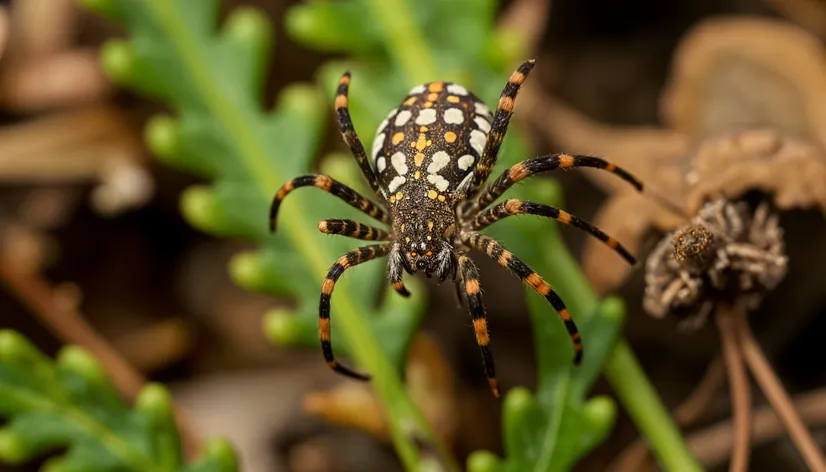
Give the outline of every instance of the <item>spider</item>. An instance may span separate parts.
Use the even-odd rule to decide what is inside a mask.
[[[412,275],[422,270],[428,278],[435,274],[441,282],[450,277],[456,285],[457,293],[464,292],[490,387],[495,397],[500,395],[477,268],[468,254],[473,249],[480,251],[520,278],[546,299],[559,315],[573,342],[575,365],[581,362],[583,347],[578,330],[563,301],[543,278],[497,241],[478,232],[490,225],[509,216],[524,214],[546,217],[583,230],[602,241],[633,265],[637,261],[621,244],[590,223],[560,209],[535,202],[509,199],[492,206],[493,202],[514,184],[535,174],[560,168],[589,167],[612,172],[641,191],[642,183],[628,172],[605,160],[595,157],[558,153],[531,158],[512,166],[489,185],[483,187],[491,174],[512,115],[517,94],[536,61],[528,59],[513,72],[503,90],[494,113],[475,95],[457,83],[437,81],[415,86],[378,127],[369,158],[354,128],[348,109],[348,93],[351,76],[347,71],[338,83],[335,107],[338,128],[380,203],[375,203],[347,186],[325,175],[314,174],[299,176],[285,183],[275,195],[270,212],[270,230],[275,232],[277,212],[284,197],[299,187],[312,186],[330,193],[391,228],[391,232],[351,220],[331,219],[318,222],[320,232],[382,243],[357,248],[342,256],[332,265],[321,287],[319,318],[320,341],[324,358],[333,371],[360,380],[369,380],[371,376],[353,371],[336,361],[331,345],[330,301],[336,282],[346,270],[362,263],[387,256],[389,280],[394,290],[405,297],[410,295],[402,280],[403,270]]]

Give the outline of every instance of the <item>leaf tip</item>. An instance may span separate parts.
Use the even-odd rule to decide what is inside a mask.
[[[220,216],[220,210],[215,201],[212,188],[205,185],[194,185],[185,189],[180,198],[180,211],[191,225],[203,231],[208,232],[220,233],[223,228]]]
[[[123,40],[108,40],[102,47],[100,53],[102,69],[107,76],[114,81],[121,84],[129,84],[134,75],[136,60],[133,50],[129,43]]]
[[[247,6],[240,6],[233,11],[227,20],[224,31],[227,37],[235,41],[257,46],[264,45],[268,47],[272,47],[274,38],[272,24],[264,14],[259,9]]]
[[[301,327],[299,321],[291,310],[281,308],[277,308],[267,312],[263,320],[263,330],[269,340],[274,344],[284,346],[296,344],[301,337]]]
[[[616,419],[617,413],[617,407],[615,402],[610,396],[602,395],[590,399],[585,404],[583,410],[584,419],[591,425],[593,429],[608,434]]]
[[[234,255],[229,262],[229,270],[230,276],[235,284],[248,290],[259,290],[265,286],[266,270],[259,253],[251,251],[247,251]]]
[[[62,367],[76,373],[86,379],[97,384],[108,384],[108,378],[100,362],[90,353],[79,346],[69,345],[62,348],[58,354],[57,359],[57,364]]]
[[[212,438],[207,442],[204,454],[204,459],[217,464],[220,470],[228,472],[238,470],[238,463],[236,454],[232,445],[224,439],[218,438]]]
[[[613,295],[602,300],[599,311],[600,315],[604,318],[620,324],[625,318],[625,302],[620,298]]]
[[[496,455],[489,451],[483,450],[475,451],[468,456],[467,463],[467,468],[468,472],[496,472],[501,466],[501,460]]]
[[[135,404],[137,409],[160,422],[165,423],[171,421],[173,417],[173,404],[171,396],[166,388],[159,384],[155,383],[150,383],[142,388],[137,397]]]
[[[29,358],[36,358],[38,353],[36,348],[24,337],[19,333],[13,330],[8,329],[0,330],[0,362],[14,362]]]
[[[149,120],[145,128],[144,135],[144,140],[151,151],[157,156],[167,163],[179,152],[180,146],[180,131],[177,123],[172,117],[161,115],[156,115]]]
[[[281,113],[310,121],[317,121],[322,119],[322,111],[324,107],[324,102],[323,97],[319,89],[314,85],[307,83],[298,83],[288,85],[283,89],[278,98],[279,107],[276,112]]]
[[[22,463],[29,459],[32,453],[31,449],[23,437],[19,434],[10,429],[0,430],[0,461],[15,465]]]

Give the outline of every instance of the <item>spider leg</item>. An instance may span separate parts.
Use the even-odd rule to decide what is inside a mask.
[[[330,323],[330,301],[336,282],[346,270],[359,264],[387,255],[392,246],[389,242],[384,244],[367,246],[350,251],[338,259],[329,270],[321,289],[319,312],[319,329],[322,352],[327,365],[334,371],[349,377],[365,381],[370,379],[369,375],[358,373],[342,365],[336,361],[332,350]]]
[[[389,278],[393,289],[398,293],[404,297],[409,297],[410,293],[404,285],[402,279],[404,264],[399,245],[394,243],[392,249],[390,250],[389,273]]]
[[[483,191],[479,194],[473,207],[478,211],[485,208],[500,196],[514,184],[535,174],[554,170],[558,168],[583,167],[591,167],[607,171],[615,174],[635,187],[638,191],[642,191],[643,183],[627,171],[606,160],[595,157],[558,153],[531,158],[516,164],[506,171]]]
[[[327,219],[319,222],[318,227],[319,231],[326,234],[335,235],[340,235],[356,239],[370,241],[386,240],[389,236],[388,232],[382,229],[377,228],[355,221],[347,219]]]
[[[506,249],[499,243],[490,237],[477,233],[464,233],[466,240],[473,247],[483,252],[524,281],[534,290],[545,298],[554,308],[563,322],[573,343],[575,354],[573,363],[580,364],[583,353],[583,348],[580,334],[563,301],[543,278],[527,265]]]
[[[271,203],[269,224],[271,233],[275,231],[277,215],[281,203],[288,194],[297,188],[311,186],[318,188],[343,200],[351,206],[373,218],[389,225],[390,220],[386,212],[381,208],[349,187],[325,175],[309,174],[297,177],[285,183],[278,191]]]
[[[469,231],[478,231],[500,220],[513,215],[526,214],[542,216],[555,219],[561,223],[582,229],[611,248],[633,266],[636,262],[636,258],[624,247],[614,239],[592,224],[569,213],[554,207],[538,203],[513,199],[509,199],[479,213],[469,226]]]
[[[463,308],[462,292],[462,288],[460,282],[455,280],[454,284],[455,288],[455,299],[457,303],[457,307],[460,309]]]
[[[491,348],[484,305],[482,299],[478,271],[470,258],[462,254],[458,259],[459,269],[467,298],[471,317],[473,322],[477,342],[480,348],[487,378],[492,392],[495,397],[500,397],[500,391],[497,377],[496,377],[494,360]]]
[[[349,113],[348,104],[348,98],[349,86],[351,77],[348,71],[339,80],[335,104],[338,129],[344,141],[350,149],[369,184],[380,200],[384,201],[384,196],[381,192],[377,177],[368,160],[364,147],[355,130]]]
[[[511,75],[501,94],[492,120],[492,124],[481,157],[475,167],[473,180],[467,195],[473,195],[480,188],[490,175],[497,160],[499,151],[513,113],[515,100],[519,89],[534,66],[535,60],[524,61]]]

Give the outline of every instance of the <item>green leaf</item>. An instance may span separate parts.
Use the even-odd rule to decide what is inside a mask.
[[[102,60],[111,77],[122,84],[156,98],[171,107],[170,115],[153,118],[144,134],[151,149],[168,165],[209,178],[210,184],[191,187],[181,197],[181,212],[193,226],[215,235],[256,241],[259,249],[234,257],[230,270],[235,281],[245,287],[292,299],[291,315],[268,315],[264,323],[270,338],[290,345],[301,344],[317,348],[318,298],[325,275],[336,259],[359,243],[318,233],[316,221],[328,218],[366,218],[340,200],[310,188],[297,190],[281,207],[278,232],[272,236],[268,230],[268,205],[279,187],[289,179],[311,171],[333,107],[315,85],[292,84],[279,93],[274,110],[266,110],[261,101],[261,89],[273,35],[268,21],[251,7],[235,10],[223,25],[216,25],[218,1],[186,0],[87,0],[93,7],[104,10],[125,24],[127,39],[102,48]],[[373,383],[388,412],[392,434],[404,462],[415,465],[417,451],[408,431],[437,442],[417,409],[405,393],[400,377],[410,341],[424,312],[423,293],[405,304],[395,292],[382,296],[383,264],[378,261],[348,270],[337,285],[332,301],[333,347],[341,358],[352,357],[355,367],[373,375]],[[358,169],[351,163],[341,170]]]
[[[220,440],[214,444],[223,444],[219,455],[214,446],[208,447],[206,453],[191,465],[184,464],[181,454],[180,438],[174,419],[169,393],[159,385],[148,385],[140,392],[134,409],[130,409],[119,397],[96,359],[78,347],[68,346],[60,350],[56,363],[41,353],[21,335],[11,330],[1,330],[0,335],[0,416],[9,420],[0,432],[0,461],[17,464],[65,446],[66,452],[48,462],[45,471],[135,471],[183,471],[224,472],[238,471],[232,449]]]
[[[580,300],[596,300],[591,296],[583,297],[581,292],[587,292],[588,285],[576,268],[576,263],[565,249],[556,223],[536,217],[527,217],[492,226],[487,232],[512,250],[550,283],[566,303],[582,335],[584,355],[582,364],[574,367],[572,343],[556,313],[547,301],[529,288],[525,289],[532,321],[538,369],[538,386],[535,394],[517,387],[506,394],[503,423],[505,451],[504,460],[493,470],[506,471],[567,471],[584,455],[603,441],[611,430],[616,414],[616,407],[610,398],[587,399],[587,393],[616,342],[621,331],[624,309],[621,301],[611,298],[600,303],[583,304]],[[538,179],[529,186],[520,187],[507,198],[521,198],[561,207],[561,194],[557,185],[545,179]],[[473,469],[475,458],[467,464],[472,472],[491,470],[488,466]]]

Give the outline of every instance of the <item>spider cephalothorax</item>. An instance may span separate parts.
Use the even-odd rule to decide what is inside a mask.
[[[490,205],[515,183],[538,173],[567,167],[592,167],[612,172],[641,190],[643,185],[627,172],[600,158],[563,154],[551,154],[528,159],[511,167],[488,186],[484,186],[492,171],[513,110],[518,90],[533,67],[534,60],[522,64],[510,77],[501,95],[494,113],[478,98],[460,84],[438,81],[415,86],[378,127],[369,157],[352,125],[348,109],[349,72],[340,79],[335,104],[338,128],[380,203],[375,203],[346,186],[325,175],[305,175],[286,182],[275,196],[270,212],[270,226],[274,231],[278,206],[290,191],[303,186],[313,186],[333,194],[366,214],[391,227],[390,232],[350,220],[324,220],[318,224],[321,232],[383,243],[358,248],[341,257],[331,268],[321,287],[319,330],[324,357],[333,370],[358,379],[370,378],[340,365],[334,358],[330,341],[330,298],[337,280],[346,269],[379,257],[389,256],[389,278],[393,288],[405,297],[409,294],[402,281],[403,271],[412,274],[423,272],[442,281],[450,277],[466,296],[487,376],[494,395],[499,395],[477,269],[467,254],[472,250],[478,250],[508,269],[547,299],[563,321],[573,341],[576,364],[582,359],[582,345],[579,333],[564,303],[547,282],[499,243],[477,232],[509,215],[526,214],[548,217],[584,230],[605,243],[633,264],[635,260],[619,243],[589,223],[559,209],[538,203],[513,199]]]

